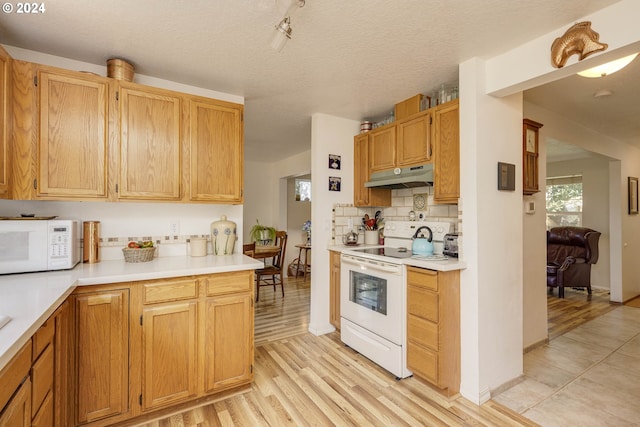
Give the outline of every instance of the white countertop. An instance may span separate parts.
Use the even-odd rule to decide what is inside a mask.
[[[122,260],[108,261],[92,264],[80,264],[71,270],[51,272],[17,274],[0,276],[0,315],[8,316],[12,319],[0,331],[0,371],[78,285],[83,286],[194,275],[209,274],[263,268],[263,263],[258,260],[239,254],[229,256],[219,256],[191,257],[181,256],[156,258],[152,261],[140,263],[127,263]]]
[[[461,270],[466,268],[466,264],[464,261],[454,257],[449,257],[445,260],[437,261],[429,261],[416,258],[394,258],[393,261],[402,264],[438,271],[448,271]],[[343,253],[348,253],[354,255],[362,256],[364,255],[353,251],[355,249],[378,248],[382,248],[382,245],[367,245],[361,244],[357,246],[337,245],[330,246],[326,249]]]

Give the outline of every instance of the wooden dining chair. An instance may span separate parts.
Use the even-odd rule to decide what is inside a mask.
[[[243,254],[252,257],[254,257],[255,251],[255,247],[256,243],[254,242],[247,244],[243,244]]]
[[[273,286],[274,292],[276,291],[276,285],[280,285],[282,290],[282,295],[284,298],[284,293],[283,274],[285,258],[287,238],[287,233],[284,231],[277,231],[276,234],[275,245],[280,248],[278,254],[273,257],[270,265],[265,266],[265,268],[256,270],[256,301],[259,301],[259,289],[263,286]]]

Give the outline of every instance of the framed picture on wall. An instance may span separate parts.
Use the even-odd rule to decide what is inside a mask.
[[[628,210],[630,215],[639,213],[638,198],[638,177],[628,177]]]
[[[329,154],[329,168],[335,170],[340,170],[341,168],[341,157],[342,156],[338,155]]]
[[[329,177],[329,191],[341,191],[340,186],[341,188],[341,178],[339,177]]]

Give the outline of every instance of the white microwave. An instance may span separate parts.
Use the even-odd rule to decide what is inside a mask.
[[[8,220],[0,220],[0,274],[5,274],[72,269],[81,259],[80,220],[44,219],[10,219]]]

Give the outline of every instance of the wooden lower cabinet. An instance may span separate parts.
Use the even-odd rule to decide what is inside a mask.
[[[75,312],[75,341],[74,346],[76,358],[75,365],[75,424],[81,424],[124,413],[128,410],[129,368],[129,289],[123,288],[110,290],[82,293],[77,294],[74,298]]]
[[[74,418],[66,425],[81,425],[104,426],[122,422],[179,404],[206,397],[217,392],[248,384],[253,380],[253,295],[254,271],[244,271],[153,280],[78,288],[72,297],[74,310],[72,320],[74,325],[73,360]]]
[[[197,389],[196,366],[197,360],[196,348],[197,328],[197,301],[192,301],[145,307],[143,311],[143,347],[142,386],[142,409],[145,411],[181,401],[196,395]]]
[[[19,388],[0,416],[0,427],[31,427],[31,382],[28,376],[24,383]]]
[[[232,387],[238,384],[250,382],[253,375],[253,298],[249,291],[242,294],[210,298],[205,301],[204,329],[204,350],[203,354],[204,362],[204,392],[208,393]]]
[[[422,378],[453,395],[459,391],[460,379],[460,348],[459,271],[436,271],[414,267],[407,267],[407,367],[417,376]]]
[[[330,323],[338,330],[340,330],[340,273],[341,265],[340,252],[334,251],[330,251]]]

